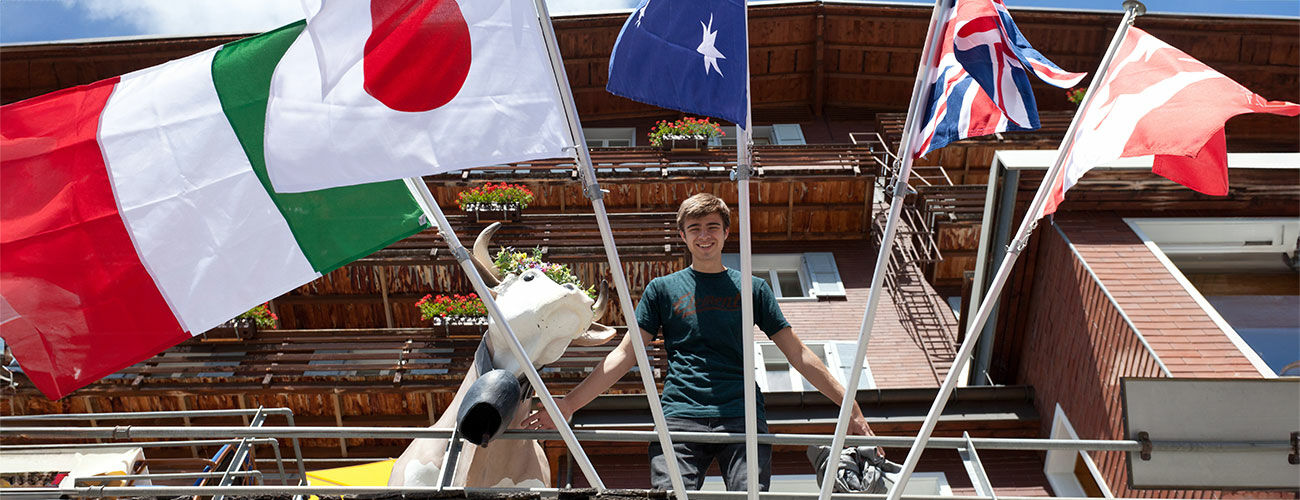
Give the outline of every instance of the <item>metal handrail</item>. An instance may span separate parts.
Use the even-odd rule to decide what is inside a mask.
[[[2,445],[0,451],[55,449],[62,447],[153,447],[221,443],[242,439],[248,444],[268,442],[274,445],[274,438],[451,438],[454,430],[448,429],[381,427],[211,426],[16,427],[0,426],[0,438],[103,438],[126,439],[206,437],[227,439],[69,445]],[[1198,450],[1224,452],[1290,448],[1290,441],[1163,441],[1008,438],[932,438],[924,445],[928,448],[963,450],[1048,450],[1141,452],[1145,447],[1153,452]],[[70,488],[2,488],[0,492],[5,498],[47,498],[52,495],[89,496],[181,495],[332,494],[350,494],[439,491],[435,488],[343,487],[306,486],[305,480],[297,486],[205,486],[183,487],[161,486],[85,486]],[[628,442],[653,442],[659,438],[655,431],[599,430],[574,430],[574,436],[581,441]],[[757,443],[788,445],[827,445],[833,436],[821,434],[756,434]],[[678,442],[741,443],[746,439],[744,433],[671,432],[673,440]],[[912,436],[846,436],[845,446],[870,445],[895,448],[908,446],[916,439]],[[500,435],[501,439],[557,439],[557,432],[510,430]],[[688,498],[698,500],[733,499],[746,492],[688,492]],[[111,479],[174,479],[200,476],[192,474],[162,473],[126,476],[112,476]],[[815,493],[760,493],[760,499],[811,499]],[[528,491],[555,495],[559,490],[551,488],[509,489],[472,489],[465,492],[511,492]],[[89,419],[97,415],[78,415],[48,415],[44,420]],[[904,496],[918,498],[993,499],[987,496],[931,496]],[[881,498],[881,495],[835,494],[836,498]],[[261,472],[251,471],[231,474],[261,478]],[[218,478],[224,473],[198,473]],[[275,445],[277,461],[281,459]]]
[[[251,409],[205,410],[167,411],[121,412],[70,414],[52,414],[0,416],[0,424],[24,421],[39,421],[50,420],[54,421],[87,420],[144,419],[153,418],[167,418],[237,416],[253,416],[260,412],[269,415],[285,415],[292,418],[292,409],[285,407],[277,408]]]
[[[74,479],[74,484],[90,482],[150,480],[181,479],[195,479],[222,478],[225,472],[210,472],[206,473],[168,473],[96,476],[78,477]],[[256,470],[249,471],[237,471],[229,474],[234,477],[254,477],[259,484],[263,484],[263,472]]]
[[[273,427],[214,426],[208,427],[145,426],[126,426],[113,428],[84,427],[42,428],[0,427],[0,437],[47,438],[173,438],[196,437],[233,438],[260,437],[326,438],[377,438],[400,439],[425,438],[450,438],[454,430],[417,427]],[[971,438],[969,442],[983,449],[1024,450],[1124,451],[1142,451],[1144,442],[1136,440],[1088,440],[1021,438]],[[1148,442],[1152,450],[1167,450],[1210,449],[1223,451],[1273,449],[1289,449],[1289,441],[1153,441]],[[582,440],[610,442],[648,442],[658,439],[655,431],[601,430],[574,430],[574,434]],[[825,445],[832,436],[823,434],[758,433],[759,442],[763,444],[796,445]],[[674,438],[686,442],[713,443],[744,443],[744,433],[686,432],[673,432]],[[907,446],[914,441],[914,436],[847,436],[846,446],[873,445],[887,447]],[[501,439],[555,439],[559,435],[554,431],[510,430],[501,434]],[[957,449],[968,446],[967,439],[935,437],[928,441],[926,448]]]
[[[328,495],[333,496],[396,493],[435,493],[462,492],[468,498],[488,498],[526,492],[548,497],[555,497],[570,490],[555,488],[460,488],[363,486],[233,486],[217,487],[161,486],[119,487],[92,486],[73,488],[0,488],[0,495],[7,499],[36,498],[44,499],[63,495],[75,497],[98,497],[144,495],[158,496],[229,495],[255,496],[260,495]],[[955,495],[904,495],[900,498],[910,500],[1042,500],[1042,497]],[[686,496],[692,500],[738,499],[748,494],[744,491],[687,491]],[[759,498],[775,500],[816,498],[818,493],[772,492],[759,492]],[[868,500],[883,499],[886,495],[857,493],[835,493],[830,498]],[[1058,500],[1093,500],[1085,497],[1052,497]],[[1114,500],[1146,500],[1142,499],[1118,498]]]
[[[163,411],[70,414],[18,415],[0,417],[0,425],[11,425],[15,422],[66,421],[88,420],[93,421],[159,418],[183,418],[237,416],[252,416],[256,419],[272,415],[284,416],[290,429],[295,427],[294,415],[290,407],[214,410]],[[0,450],[16,451],[21,450],[88,448],[165,447],[184,445],[188,446],[229,444],[235,439],[227,440],[206,440],[175,442],[137,443],[52,444],[14,445],[0,445]],[[284,477],[283,458],[278,441],[274,439],[252,439],[244,441],[250,445],[271,444],[282,482]],[[291,441],[301,483],[305,484],[307,480],[299,438],[292,436]],[[126,439],[132,426],[101,427],[113,433],[105,437],[111,439]],[[47,437],[69,437],[61,434]],[[257,438],[262,436],[241,436],[249,438]]]

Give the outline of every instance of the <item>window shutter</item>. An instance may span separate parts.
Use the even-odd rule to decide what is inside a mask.
[[[774,124],[772,127],[772,135],[775,144],[786,145],[807,145],[799,124]]]
[[[843,376],[840,380],[843,385],[847,385],[851,372],[857,346],[854,342],[833,342],[839,359],[838,365],[838,375]],[[869,361],[864,358],[862,373],[859,378],[858,390],[875,389],[874,378],[871,373]]]
[[[811,282],[813,295],[820,297],[842,297],[847,294],[840,278],[833,254],[829,252],[809,252],[803,254],[802,263],[804,271]]]
[[[740,254],[728,253],[724,253],[722,256],[723,265],[730,269],[740,270]]]

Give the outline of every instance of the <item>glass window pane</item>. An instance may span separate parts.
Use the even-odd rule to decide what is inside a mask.
[[[631,141],[624,139],[611,139],[607,141],[609,147],[627,147],[631,146]]]
[[[790,367],[784,355],[776,345],[765,343],[757,346],[761,355],[767,383],[767,391],[792,391],[790,376]]]
[[[1295,376],[1297,371],[1293,365],[1300,363],[1300,328],[1235,328],[1236,332],[1260,357],[1277,375],[1286,375]],[[1292,367],[1284,373],[1284,369]]]
[[[779,282],[782,297],[802,297],[806,296],[806,292],[803,288],[797,271],[777,271],[777,278]]]
[[[766,270],[758,270],[753,270],[753,275],[762,279],[767,283],[769,287],[773,286],[770,276],[770,271]]]
[[[587,147],[605,147],[605,141],[597,139],[587,139],[586,142]]]
[[[1274,372],[1282,375],[1285,368],[1300,361],[1300,316],[1294,312],[1300,309],[1300,296],[1290,295],[1209,295],[1205,298]],[[1250,279],[1246,274],[1233,276],[1244,281]],[[1287,372],[1293,375],[1297,368],[1293,367]]]
[[[766,373],[767,374],[768,388],[768,392],[785,391],[791,391],[791,385],[788,364],[785,369],[775,370],[769,368]]]

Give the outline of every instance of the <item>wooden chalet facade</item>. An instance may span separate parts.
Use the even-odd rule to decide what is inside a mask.
[[[880,188],[888,181],[929,15],[927,7],[809,2],[750,7],[752,85],[755,121],[769,144],[755,146],[751,225],[755,254],[800,258],[810,253],[830,253],[844,289],[843,296],[783,299],[780,306],[802,339],[847,359],[865,308],[884,203]],[[418,426],[431,424],[451,400],[484,327],[421,322],[413,303],[426,294],[470,292],[469,284],[437,235],[428,230],[330,273],[270,302],[281,327],[242,338],[199,337],[58,401],[48,401],[19,375],[0,406],[3,415],[276,407],[292,408],[298,425]],[[987,377],[997,386],[959,388],[936,436],[1049,437],[1056,404],[1061,404],[1082,438],[1115,439],[1114,376],[1098,386],[1076,384],[1087,376],[1150,375],[1151,364],[1111,359],[1089,371],[1060,372],[1039,354],[1069,332],[1048,315],[1050,295],[1078,291],[1091,299],[1070,310],[1080,318],[1131,306],[1098,301],[1078,269],[1116,242],[1139,252],[1122,218],[1174,215],[1300,217],[1300,180],[1294,170],[1233,172],[1233,193],[1223,200],[1189,194],[1147,171],[1102,172],[1073,190],[1054,226],[1040,228],[1003,299]],[[1022,211],[1040,174],[1025,170],[1009,199],[989,177],[998,150],[1055,148],[1072,112],[1062,90],[1040,85],[1035,88],[1045,126],[1037,133],[961,141],[919,161],[908,216],[867,352],[871,383],[858,397],[874,428],[883,435],[914,435],[965,334],[954,314],[968,306],[990,188]],[[554,22],[587,137],[630,137],[633,147],[595,147],[592,154],[634,301],[651,278],[683,268],[689,261],[673,224],[679,201],[696,192],[714,192],[735,207],[735,147],[719,146],[704,152],[670,152],[642,145],[653,122],[681,114],[611,96],[604,89],[609,53],[626,14],[559,17]],[[515,248],[541,247],[550,260],[569,264],[589,284],[609,273],[594,217],[570,159],[484,168],[424,178],[465,245],[487,224],[454,206],[457,192],[488,182],[524,183],[537,199],[495,239]],[[1300,24],[1293,20],[1148,15],[1137,24],[1271,99],[1300,100]],[[210,36],[0,46],[0,102],[7,103],[164,62],[239,38]],[[1035,46],[1067,70],[1093,71],[1120,15],[1014,9],[1018,25]],[[1045,470],[1043,452],[980,452],[998,495],[1061,496]],[[1300,120],[1261,115],[1233,119],[1226,129],[1231,152],[1300,151]],[[774,391],[768,397],[773,432],[830,433],[835,407],[814,392]],[[639,378],[630,373],[612,391],[575,416],[579,427],[642,428],[649,422]],[[586,448],[609,487],[647,487],[645,444],[589,443]],[[306,439],[305,455],[366,461],[398,455],[406,442],[374,439]],[[552,393],[562,394],[579,381],[609,346],[572,350],[542,373]],[[942,473],[953,494],[975,492],[956,451],[929,451],[918,470]],[[1167,496],[1170,491],[1126,489],[1122,454],[1091,453],[1100,480],[1117,496]],[[1134,337],[1112,321],[1104,342],[1066,346],[1058,357],[1094,356],[1114,346],[1129,354]],[[586,484],[571,466],[562,441],[547,443],[556,484]],[[801,447],[777,447],[775,474],[811,474]],[[238,425],[239,417],[135,421],[140,425]],[[1228,363],[1230,372],[1174,372],[1175,376],[1261,376],[1251,366]],[[781,125],[797,125],[798,137],[777,137]],[[1224,491],[1183,492],[1177,496],[1222,497]],[[178,450],[173,458],[200,457],[207,450]],[[618,325],[622,317],[615,304],[605,321]],[[1098,270],[1102,283],[1121,279]],[[738,248],[735,227],[727,251]],[[1106,413],[1086,409],[1101,400]],[[905,449],[890,453],[900,463]]]

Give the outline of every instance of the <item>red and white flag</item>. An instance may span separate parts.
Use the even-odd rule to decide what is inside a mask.
[[[1205,194],[1227,195],[1228,180],[1224,125],[1229,118],[1244,113],[1268,113],[1291,116],[1300,115],[1300,104],[1280,101],[1268,101],[1196,59],[1137,28],[1130,27],[1103,81],[1098,85],[1087,108],[1082,110],[1077,134],[1042,215],[1054,213],[1067,191],[1092,167],[1121,158],[1154,155],[1153,172]]]
[[[307,18],[307,33],[295,40],[277,66],[271,83],[265,133],[267,170],[276,192],[299,192],[418,176],[541,158],[570,157],[574,145],[533,0],[326,0],[318,12]]]

